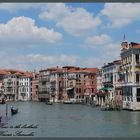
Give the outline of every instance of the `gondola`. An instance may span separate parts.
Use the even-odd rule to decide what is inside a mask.
[[[14,115],[18,113],[18,109],[15,109],[11,108],[11,114]]]

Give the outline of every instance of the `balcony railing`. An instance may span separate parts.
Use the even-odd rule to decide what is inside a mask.
[[[43,81],[50,82],[50,78],[45,77],[41,77],[40,76],[39,81]]]
[[[136,60],[135,65],[140,66],[140,62],[138,60],[137,62]]]

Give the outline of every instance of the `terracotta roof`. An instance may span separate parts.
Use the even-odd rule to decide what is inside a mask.
[[[86,73],[96,73],[100,70],[97,68],[81,68],[78,70],[74,69],[68,70],[68,72],[73,73],[83,73],[81,72]]]
[[[24,75],[19,72],[15,72],[14,74],[20,76],[21,76]]]
[[[69,68],[67,71],[67,72],[72,73],[77,73],[81,72],[85,73],[89,72],[87,73],[96,73],[100,70],[97,68],[81,68],[73,66],[65,66],[61,68],[58,67],[54,67],[42,70],[39,71],[41,72],[46,71],[59,72],[64,72],[64,68]]]
[[[56,67],[52,67],[50,68],[44,69],[39,71],[39,72],[48,71],[54,71],[62,69],[63,68]]]
[[[6,70],[0,70],[0,75],[4,75],[8,74],[8,71]]]
[[[131,48],[140,48],[140,43],[139,45],[131,46]]]
[[[32,73],[27,72],[18,70],[13,70],[9,69],[11,70],[0,70],[0,75],[3,75],[14,74],[18,76],[23,76],[32,77]]]

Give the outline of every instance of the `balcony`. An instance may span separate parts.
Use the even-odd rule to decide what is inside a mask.
[[[11,84],[7,84],[7,89],[9,87],[13,87],[13,85]]]
[[[134,86],[140,86],[140,82],[135,82]]]
[[[11,91],[8,91],[3,94],[10,95],[14,95],[16,94]]]
[[[140,62],[138,61],[136,61],[135,64],[135,66],[140,66]]]
[[[44,78],[43,77],[39,78],[39,81],[42,82],[43,81],[50,82],[50,78]]]

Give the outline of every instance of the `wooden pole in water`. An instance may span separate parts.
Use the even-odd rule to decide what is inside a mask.
[[[8,114],[8,104],[6,102],[6,118]]]

